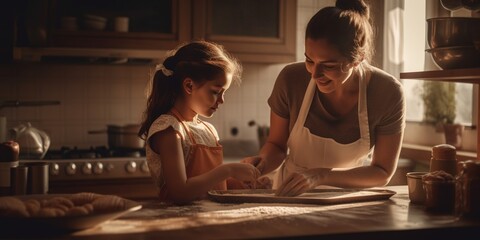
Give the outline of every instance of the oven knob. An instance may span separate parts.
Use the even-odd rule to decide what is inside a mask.
[[[108,163],[106,167],[106,171],[109,172],[110,172],[115,168],[113,164],[112,163]]]
[[[60,168],[58,164],[56,163],[51,163],[49,167],[49,168],[50,175],[55,175],[55,176],[59,175],[60,171]]]
[[[130,161],[126,164],[125,168],[128,173],[134,173],[136,171],[137,165],[134,161]]]
[[[141,166],[142,173],[143,172],[148,173],[149,171],[148,165],[147,162],[143,162]]]
[[[100,162],[96,162],[93,168],[93,172],[96,174],[100,174],[103,173],[104,167],[102,163]]]
[[[83,174],[88,175],[92,174],[92,164],[90,163],[85,163],[82,168],[82,170]]]
[[[75,163],[69,163],[66,167],[66,171],[67,175],[74,175],[76,173],[76,169],[77,167]]]

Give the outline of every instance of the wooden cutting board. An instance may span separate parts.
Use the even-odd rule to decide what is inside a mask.
[[[366,201],[385,200],[397,193],[393,191],[385,189],[314,189],[295,197],[275,196],[274,190],[268,189],[242,189],[240,190],[213,190],[208,192],[209,197],[212,201],[224,203],[281,203],[320,204],[324,205],[329,204],[334,204],[358,202]]]

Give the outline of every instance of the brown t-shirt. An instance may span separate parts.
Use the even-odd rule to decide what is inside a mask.
[[[371,77],[368,83],[367,90],[367,105],[370,139],[370,146],[373,147],[377,135],[384,135],[395,134],[403,131],[405,124],[405,104],[402,85],[396,78],[381,70],[372,66],[365,68],[371,72]],[[281,117],[289,120],[289,130],[291,131],[297,118],[311,75],[306,69],[304,62],[288,64],[279,74],[276,81],[271,95],[267,101],[272,111]],[[343,144],[352,143],[360,138],[360,131],[358,121],[358,107],[354,107],[349,113],[341,118],[336,118],[327,112],[323,106],[319,95],[320,93],[317,88],[306,121],[305,126],[309,129],[311,133],[322,137],[334,139],[335,141]]]

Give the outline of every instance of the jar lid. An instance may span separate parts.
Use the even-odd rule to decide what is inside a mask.
[[[432,148],[432,158],[436,160],[456,160],[456,149],[454,146],[447,144],[439,144],[441,145],[437,145]]]
[[[468,160],[464,161],[461,161],[457,163],[457,168],[460,174],[466,175],[470,177],[480,177],[480,161],[474,160]]]

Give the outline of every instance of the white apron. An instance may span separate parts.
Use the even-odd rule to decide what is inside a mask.
[[[354,142],[346,144],[341,144],[330,138],[324,138],[310,133],[309,129],[304,126],[317,87],[314,80],[310,80],[305,96],[302,103],[298,117],[290,134],[287,143],[289,151],[284,163],[279,170],[272,187],[275,189],[283,183],[284,179],[294,172],[303,172],[308,169],[315,168],[349,168],[361,166],[371,150],[366,97],[367,81],[364,74],[362,74],[359,81],[358,117],[360,132],[360,139]]]

